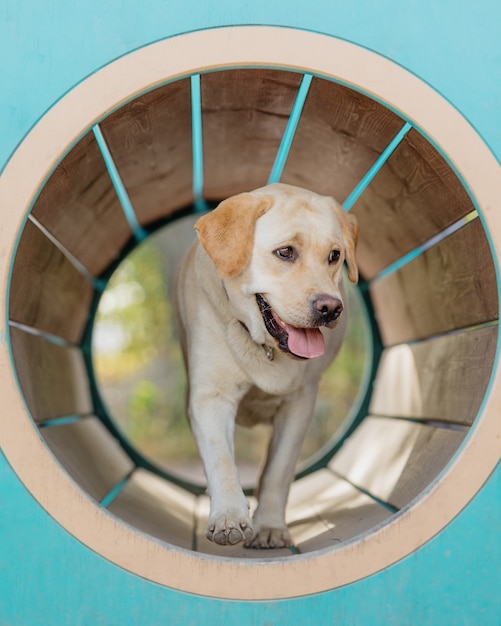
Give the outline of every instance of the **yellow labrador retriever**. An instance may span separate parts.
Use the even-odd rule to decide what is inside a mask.
[[[319,380],[323,371],[338,352],[344,333],[342,282],[343,261],[347,261],[349,281],[358,282],[358,271],[355,258],[358,228],[355,218],[347,213],[331,198],[285,184],[273,184],[248,193],[243,193],[223,201],[216,209],[200,218],[195,225],[199,238],[188,252],[178,270],[176,290],[178,324],[189,382],[188,414],[205,470],[211,502],[207,538],[219,544],[235,544],[244,540],[246,547],[269,548],[289,546],[291,540],[285,521],[285,507],[298,456],[313,413]],[[258,487],[258,506],[252,522],[234,461],[233,438],[235,422],[250,426],[259,422],[273,423],[273,431],[267,459]]]

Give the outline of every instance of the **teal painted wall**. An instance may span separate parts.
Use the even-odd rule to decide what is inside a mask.
[[[68,90],[98,68],[132,50],[157,40],[191,30],[235,24],[264,24],[289,26],[331,34],[366,47],[394,60],[429,83],[458,107],[497,153],[501,154],[501,127],[497,119],[501,97],[501,56],[499,40],[499,17],[501,9],[497,0],[440,0],[378,0],[273,0],[192,0],[188,3],[159,0],[146,0],[142,8],[129,0],[80,0],[73,2],[62,0],[1,0],[0,5],[0,58],[2,62],[2,88],[0,92],[0,119],[9,121],[2,133],[0,148],[0,164],[40,115]]]
[[[146,0],[143,4],[122,0],[68,2],[64,0],[1,0],[0,11],[0,170],[29,129],[65,92],[110,61],[148,43],[186,31],[232,24],[259,24],[282,25],[323,32],[346,39],[387,56],[425,80],[457,107],[477,130],[497,156],[501,157],[501,40],[499,33],[501,6],[498,0],[480,0],[474,3],[461,0],[424,1],[316,0],[232,0],[173,2]],[[54,522],[25,491],[5,459],[0,454],[0,626],[19,626],[41,624],[87,625],[230,624],[289,624],[497,626],[501,623],[501,467],[495,473],[474,500],[442,533],[412,556],[377,575],[344,588],[305,598],[263,603],[231,602],[192,596],[154,585],[117,568],[78,543]]]
[[[501,486],[501,468],[471,504],[437,537],[412,556],[376,575],[340,589],[309,597],[270,602],[236,602],[193,596],[149,583],[116,567],[78,543],[48,516],[22,487],[2,457],[0,463],[1,516],[0,591],[0,625],[6,626],[62,625],[67,626],[217,626],[237,624],[243,626],[328,626],[498,626],[501,622],[501,596],[499,589],[501,554],[499,535],[501,520],[499,501]]]

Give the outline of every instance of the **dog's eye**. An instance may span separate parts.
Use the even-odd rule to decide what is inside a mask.
[[[339,250],[332,250],[329,255],[328,261],[330,265],[338,262],[340,258],[341,254]]]
[[[295,250],[292,246],[284,246],[274,251],[274,254],[279,258],[283,260],[289,261],[293,261],[297,258],[297,254]]]

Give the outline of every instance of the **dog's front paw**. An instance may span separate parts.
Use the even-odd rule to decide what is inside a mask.
[[[254,534],[254,530],[252,524],[248,518],[241,518],[227,514],[210,520],[206,532],[206,538],[220,545],[234,545],[244,541],[250,540]]]
[[[286,548],[290,547],[292,543],[290,535],[287,527],[277,528],[270,528],[264,527],[257,530],[251,539],[244,544],[246,548],[264,549],[277,548]]]

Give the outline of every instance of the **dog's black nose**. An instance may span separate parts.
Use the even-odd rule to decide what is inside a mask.
[[[326,294],[320,294],[313,299],[312,304],[313,313],[317,321],[322,324],[326,325],[338,319],[343,310],[343,304],[340,299]]]

